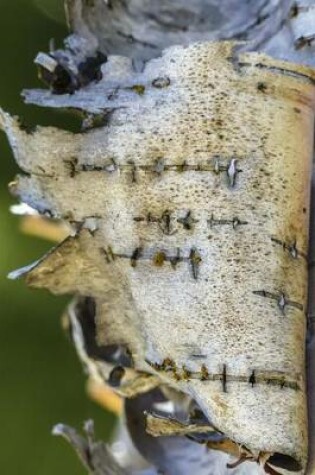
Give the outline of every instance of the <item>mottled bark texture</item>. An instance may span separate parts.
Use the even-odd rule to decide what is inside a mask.
[[[23,275],[30,286],[50,289],[52,293],[77,295],[67,313],[77,352],[91,378],[111,386],[126,399],[126,421],[132,441],[149,465],[146,473],[186,474],[212,474],[305,473],[308,451],[305,362],[311,174],[313,151],[315,90],[314,51],[315,2],[208,0],[147,2],[143,0],[67,1],[68,20],[73,32],[65,41],[65,49],[38,55],[35,61],[49,90],[24,91],[26,101],[37,105],[78,110],[83,114],[82,132],[76,134],[48,127],[25,131],[17,120],[2,112],[1,121],[22,172],[11,186],[12,193],[37,211],[69,223],[70,236],[37,263],[13,273],[12,277]],[[66,436],[76,448],[87,469],[93,474],[125,473],[106,446],[94,442],[89,424],[87,441],[65,426],[57,426],[56,432]],[[139,474],[140,466],[130,463],[126,471]],[[313,316],[310,311],[309,337],[311,341]],[[308,371],[314,366],[310,355]]]

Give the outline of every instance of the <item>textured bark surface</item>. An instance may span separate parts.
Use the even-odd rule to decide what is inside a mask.
[[[296,471],[307,463],[307,437],[304,360],[306,328],[308,228],[314,117],[314,71],[306,66],[314,64],[312,28],[313,2],[215,2],[176,2],[112,1],[68,1],[68,17],[75,34],[68,38],[65,49],[49,56],[42,53],[35,59],[51,91],[25,91],[25,101],[45,106],[77,109],[85,113],[84,132],[75,134],[53,128],[22,129],[19,121],[2,112],[1,120],[21,169],[25,172],[10,186],[14,195],[40,212],[69,222],[73,234],[39,262],[12,275],[25,275],[28,285],[79,296],[68,312],[74,341],[81,360],[94,380],[111,384],[122,396],[135,397],[159,386],[189,420],[193,398],[215,429],[200,439],[211,448],[223,448],[217,437],[223,434],[228,454],[259,458],[260,466],[248,460],[228,473],[273,473],[266,463],[271,453],[284,454],[280,462],[272,455],[274,466]],[[193,452],[196,461],[184,466],[199,473],[226,473],[227,455],[217,456],[203,446],[179,437],[173,438],[174,450],[165,451],[168,437],[159,439],[164,455],[159,454],[157,442],[143,433],[131,428],[137,408],[149,403],[146,394],[127,403],[127,419],[139,451],[158,468],[172,474],[184,473],[175,452]],[[244,53],[245,49],[267,51],[275,57],[298,62],[300,67],[256,53]],[[208,43],[208,39],[247,39],[248,44]],[[178,423],[167,422],[167,428],[178,435]],[[95,474],[107,474],[91,466],[87,467]]]
[[[55,293],[75,293],[95,299],[96,340],[102,345],[125,345],[130,352],[135,369],[159,375],[161,379],[195,398],[212,422],[230,438],[255,451],[286,453],[300,460],[305,459],[306,435],[304,388],[304,359],[306,288],[306,261],[308,238],[310,174],[313,140],[313,71],[275,61],[252,53],[233,58],[233,43],[205,43],[185,48],[175,47],[147,65],[144,72],[136,75],[116,92],[130,97],[111,116],[107,125],[80,135],[61,137],[55,146],[56,160],[52,161],[45,128],[29,136],[5,115],[4,122],[19,151],[19,165],[32,176],[21,176],[11,188],[20,199],[36,209],[49,210],[50,215],[82,224],[77,234],[65,241],[26,274],[27,284],[46,288]],[[104,79],[97,85],[105,90],[116,67],[109,61],[104,68]],[[120,380],[123,389],[127,385],[128,369]],[[110,378],[110,369],[102,371],[105,382]],[[270,418],[275,403],[278,417]],[[54,142],[59,131],[50,131]],[[157,81],[163,82],[163,87],[156,87]]]

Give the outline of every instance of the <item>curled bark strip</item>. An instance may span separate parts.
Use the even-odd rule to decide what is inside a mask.
[[[76,452],[80,459],[91,475],[127,475],[127,473],[117,462],[114,458],[109,449],[103,442],[99,442],[94,439],[94,427],[92,421],[87,421],[84,426],[84,430],[87,438],[85,438],[78,434],[75,429],[63,424],[56,425],[53,429],[53,435],[63,436],[70,444]]]
[[[155,437],[163,436],[176,435],[189,435],[197,433],[198,434],[219,433],[211,425],[201,424],[200,425],[196,424],[183,423],[174,419],[155,415],[153,414],[147,414],[146,419],[146,429],[149,434]]]

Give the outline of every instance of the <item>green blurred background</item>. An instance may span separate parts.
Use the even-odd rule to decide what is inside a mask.
[[[15,164],[4,134],[0,133],[1,173],[0,204],[0,267],[1,271],[0,292],[0,418],[0,433],[1,475],[82,475],[86,473],[71,450],[63,440],[51,436],[51,428],[55,423],[64,422],[80,428],[84,419],[93,418],[96,422],[97,435],[104,438],[108,437],[114,422],[114,417],[88,400],[85,393],[85,377],[72,347],[61,329],[59,317],[67,302],[66,298],[53,297],[46,292],[27,289],[23,281],[10,281],[6,279],[7,272],[34,261],[51,247],[51,243],[21,234],[19,230],[19,218],[9,214],[9,206],[14,203],[7,190],[7,183],[13,179],[18,170]],[[48,51],[48,42],[53,37],[58,48],[67,33],[63,9],[63,0],[0,0],[0,43],[1,47],[0,88],[0,104],[5,110],[23,117],[28,124],[54,125],[75,130],[78,126],[77,120],[69,115],[24,105],[20,95],[22,88],[41,87],[33,60],[38,51]]]

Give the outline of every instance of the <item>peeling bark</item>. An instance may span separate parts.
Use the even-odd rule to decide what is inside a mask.
[[[72,428],[62,424],[56,425],[53,429],[53,435],[59,435],[65,438],[75,450],[80,459],[89,472],[94,475],[126,475],[125,470],[119,466],[111,454],[109,448],[102,442],[95,441],[94,436],[94,430],[92,421],[87,421],[84,427],[85,432],[87,437],[85,439],[81,436]]]
[[[11,192],[38,212],[68,222],[71,235],[38,262],[10,275],[15,278],[23,275],[30,286],[49,289],[52,293],[78,295],[68,312],[74,344],[87,372],[98,382],[111,385],[119,394],[132,399],[126,403],[127,422],[138,449],[156,468],[173,475],[185,470],[177,458],[175,447],[200,455],[200,460],[186,463],[187,470],[205,473],[284,473],[305,471],[307,456],[307,431],[305,363],[308,233],[313,141],[315,89],[313,29],[315,2],[296,3],[289,1],[212,1],[168,1],[67,1],[68,17],[73,33],[65,42],[65,49],[37,55],[36,62],[50,90],[24,91],[25,102],[47,107],[78,109],[84,116],[82,132],[75,134],[47,126],[25,131],[18,120],[1,111],[1,122],[23,174],[11,185]],[[174,434],[174,451],[153,449],[154,441],[145,434],[144,405],[153,405],[157,389],[189,418],[194,399],[216,434],[224,434],[224,442],[205,437],[189,441],[175,435],[194,433],[191,423],[164,421],[164,429]],[[90,465],[85,457],[87,444],[70,429],[61,430],[75,442],[87,468],[96,474],[115,473]],[[228,464],[228,456],[206,451],[206,447],[226,452],[240,459]],[[134,416],[140,425],[132,429],[130,422]],[[231,38],[248,42],[211,41]]]

